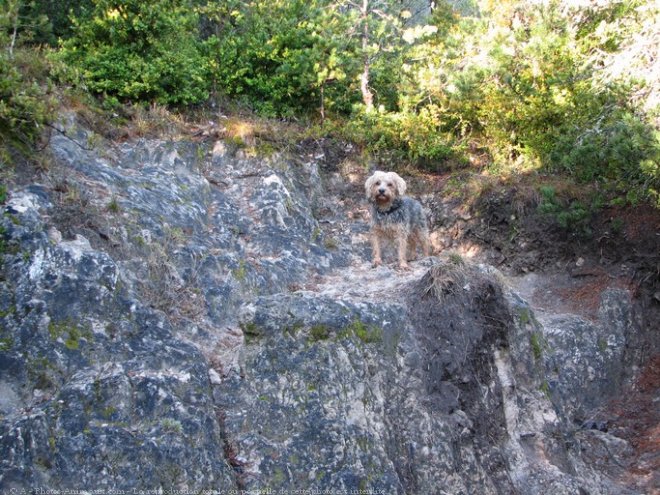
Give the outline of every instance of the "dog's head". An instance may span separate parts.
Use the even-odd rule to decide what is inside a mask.
[[[406,183],[396,172],[390,172],[376,171],[373,175],[366,180],[365,185],[366,196],[368,200],[372,201],[378,208],[383,209],[388,208],[391,203],[397,198],[403,196],[406,190]]]

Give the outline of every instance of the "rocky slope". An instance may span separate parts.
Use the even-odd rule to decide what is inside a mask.
[[[492,267],[446,253],[414,263],[410,272],[396,271],[393,265],[370,268],[365,208],[358,200],[364,171],[340,174],[332,156],[322,151],[256,158],[219,140],[205,142],[146,140],[91,146],[97,139],[71,117],[49,144],[56,164],[41,181],[12,192],[2,217],[3,255],[0,289],[0,491],[21,490],[214,490],[219,493],[292,493],[296,490],[393,494],[641,494],[653,489],[654,454],[641,459],[633,442],[608,428],[598,415],[635,377],[629,367],[644,364],[627,350],[643,327],[629,291],[617,287],[603,291],[596,317],[536,311],[526,298],[523,281],[509,278]]]

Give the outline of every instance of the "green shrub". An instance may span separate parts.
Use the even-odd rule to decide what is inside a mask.
[[[38,49],[29,50],[24,48],[24,42],[29,42],[33,37],[35,28],[45,23],[43,16],[31,19],[26,19],[24,10],[29,4],[19,0],[7,0],[0,10],[0,170],[8,168],[13,161],[12,154],[17,151],[24,153],[29,152],[48,118],[52,102],[48,95],[49,87],[48,77],[50,68],[42,51]]]
[[[585,205],[583,201],[572,198],[570,199],[558,198],[553,186],[544,185],[539,188],[541,199],[538,208],[540,212],[553,218],[560,227],[566,230],[577,232],[584,234],[589,234],[587,223],[591,217],[594,207]]]
[[[68,38],[72,33],[71,14],[78,16],[86,9],[90,8],[92,4],[91,0],[47,0],[35,1],[21,1],[20,15],[25,19],[22,35],[25,38],[25,32],[29,30],[30,42],[38,44],[46,44],[56,47],[58,38]]]
[[[657,190],[660,186],[660,176],[657,165],[660,160],[660,142],[656,131],[631,111],[625,108],[616,108],[609,111],[606,110],[578,131],[568,132],[559,137],[549,156],[551,165],[573,175],[583,182],[598,179],[624,180],[629,187],[644,185],[652,186]]]
[[[361,112],[353,116],[348,124],[341,130],[344,137],[363,146],[369,154],[375,157],[382,162],[390,162],[395,165],[405,161],[416,164],[420,168],[435,170],[439,164],[458,154],[455,140],[448,133],[443,132],[441,118],[436,108],[425,107],[418,114],[410,112]]]
[[[23,76],[12,59],[4,51],[0,53],[0,138],[4,147],[11,144],[26,145],[33,140],[38,131],[38,124],[43,120],[44,108],[41,101],[42,92],[40,87],[25,80]]]
[[[496,166],[514,171],[534,168],[567,175],[579,182],[612,181],[630,198],[658,200],[660,145],[652,120],[631,106],[631,96],[640,84],[632,80],[605,78],[602,70],[605,54],[612,54],[639,35],[637,27],[649,26],[644,16],[652,15],[652,10],[644,10],[642,1],[613,2],[606,6],[565,8],[554,2],[531,5],[521,2],[489,3],[481,18],[461,18],[444,8],[438,32],[442,34],[416,49],[417,59],[406,72],[401,97],[404,111],[418,116],[414,146],[423,155],[442,157],[433,143],[445,133],[451,133],[458,143],[470,142],[488,150]],[[583,215],[583,209],[576,207],[566,222]],[[427,116],[431,116],[435,126],[425,126]],[[452,142],[443,136],[440,141]],[[453,150],[461,149],[454,143]]]
[[[89,91],[122,101],[139,101],[178,105],[194,104],[204,101],[208,96],[207,67],[196,35],[198,18],[191,4],[185,0],[157,0],[150,2],[135,0],[92,0],[92,8],[75,19],[72,37],[62,43],[61,58],[79,70],[82,82]]]
[[[261,114],[268,116],[293,116],[315,112],[322,106],[327,110],[347,112],[352,102],[348,94],[349,79],[347,73],[351,66],[350,38],[341,38],[338,34],[350,17],[333,15],[333,10],[324,8],[324,0],[305,1],[301,0],[286,1],[258,0],[248,3],[233,1],[206,5],[203,14],[217,30],[206,42],[213,81],[219,92],[244,101]]]
[[[33,153],[35,143],[43,130],[45,124],[50,120],[55,102],[52,96],[48,79],[49,67],[42,51],[16,48],[11,55],[5,50],[0,51],[0,172],[13,168],[15,152],[28,156]]]

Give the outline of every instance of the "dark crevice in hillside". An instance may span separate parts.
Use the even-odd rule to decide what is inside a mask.
[[[486,192],[469,208],[447,195],[447,181],[441,181],[433,189],[426,203],[435,222],[440,250],[474,253],[475,258],[491,264],[516,279],[534,278],[536,297],[528,294],[537,309],[552,312],[573,312],[591,319],[596,318],[601,295],[606,288],[615,287],[629,290],[640,314],[644,331],[631,342],[631,353],[636,353],[627,361],[639,363],[648,361],[660,346],[660,334],[654,330],[660,327],[660,210],[646,205],[634,207],[606,207],[588,214],[573,225],[562,226],[555,215],[542,212],[533,194],[527,190],[523,195],[514,188]]]
[[[416,285],[408,302],[411,321],[417,332],[417,336],[424,351],[421,368],[426,370],[425,375],[429,406],[432,410],[456,418],[469,418],[468,432],[455,435],[455,443],[472,445],[478,458],[500,493],[517,493],[508,475],[509,467],[504,457],[491,447],[502,443],[509,435],[504,417],[503,397],[493,356],[496,351],[508,349],[508,331],[514,324],[499,283],[470,267],[447,264],[434,266]],[[460,465],[460,456],[454,460]]]

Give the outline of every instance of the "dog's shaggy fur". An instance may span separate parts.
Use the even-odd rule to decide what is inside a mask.
[[[406,183],[397,173],[377,171],[365,181],[366,196],[371,206],[371,241],[373,252],[373,266],[382,265],[381,244],[385,241],[394,241],[397,245],[399,266],[403,269],[408,269],[408,260],[414,259],[417,245],[421,246],[424,256],[428,256],[430,252],[430,247],[427,223],[421,204],[415,199],[405,196]]]

